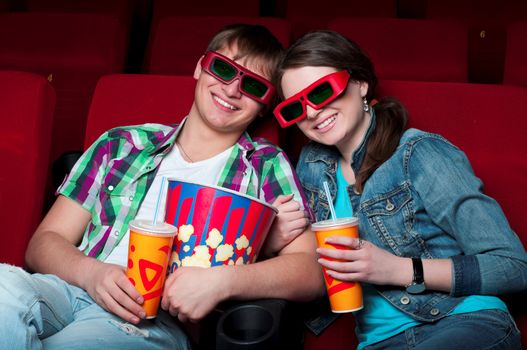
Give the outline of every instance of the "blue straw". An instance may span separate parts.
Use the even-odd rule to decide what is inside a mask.
[[[158,212],[161,196],[162,198],[162,194],[165,181],[165,177],[163,176],[161,180],[160,188],[159,191],[156,204],[154,216],[153,225],[156,225],[157,221]]]
[[[332,220],[335,221],[337,217],[336,218],[335,208],[334,210],[333,200],[330,193],[329,187],[327,181],[324,181],[323,184],[327,199],[328,199],[329,206],[331,214]]]

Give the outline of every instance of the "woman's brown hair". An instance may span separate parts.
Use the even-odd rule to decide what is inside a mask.
[[[370,104],[374,98],[378,80],[375,74],[373,63],[356,43],[333,31],[319,31],[306,34],[290,46],[280,64],[275,84],[282,99],[283,95],[280,83],[285,70],[307,66],[317,66],[332,67],[338,70],[347,70],[351,72],[351,80],[358,82],[368,82],[368,90],[365,97]],[[393,154],[399,143],[400,138],[406,125],[407,113],[403,105],[393,98],[381,98],[374,106],[376,117],[376,125],[366,145],[366,153],[356,178],[355,188],[361,193],[365,183],[375,170]]]

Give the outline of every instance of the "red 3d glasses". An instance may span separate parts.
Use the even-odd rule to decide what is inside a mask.
[[[350,73],[346,70],[333,73],[327,75],[314,82],[304,89],[277,105],[273,112],[282,128],[289,126],[305,118],[306,116],[306,104],[318,110],[334,100],[346,90],[350,77]]]

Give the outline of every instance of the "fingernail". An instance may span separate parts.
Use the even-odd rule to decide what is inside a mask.
[[[139,323],[140,321],[140,319],[138,317],[134,316],[131,317],[131,322],[134,323]]]
[[[141,296],[136,299],[137,303],[142,304],[143,304],[144,300],[142,296]]]
[[[139,316],[141,319],[145,319],[146,317],[146,313],[143,311],[142,310],[139,314]]]

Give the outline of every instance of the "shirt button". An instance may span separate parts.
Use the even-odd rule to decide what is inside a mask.
[[[432,310],[431,308],[430,314],[434,316],[438,315],[440,313],[439,309],[435,308],[433,308]]]
[[[130,196],[129,199],[131,201],[133,201],[133,196]]]
[[[110,191],[113,191],[114,187],[113,185],[110,185],[106,188]]]
[[[113,235],[117,237],[119,234],[119,230],[118,232],[117,230],[113,232]]]
[[[410,298],[405,296],[403,296],[400,300],[401,304],[406,305],[410,303]]]

